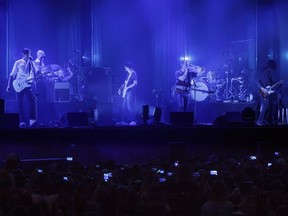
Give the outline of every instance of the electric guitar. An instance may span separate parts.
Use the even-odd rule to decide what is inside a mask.
[[[28,75],[27,76],[15,79],[12,84],[15,91],[18,93],[20,92],[27,87],[30,87],[36,79],[37,79],[44,75],[44,73],[43,75],[42,73],[34,77],[30,77],[30,79]]]
[[[129,81],[132,74],[131,72],[128,77],[125,81],[123,87],[121,91],[121,95],[123,99],[126,95],[128,89],[127,86]]]
[[[282,83],[285,81],[281,80],[277,82],[271,86],[269,86],[269,85],[264,88],[267,90],[267,93],[265,92],[261,89],[259,89],[259,91],[262,97],[265,98],[266,98],[271,94],[275,92],[274,88],[278,86],[279,85],[284,84]]]

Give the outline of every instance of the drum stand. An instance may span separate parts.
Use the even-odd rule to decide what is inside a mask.
[[[223,95],[223,97],[225,101],[229,100],[229,81],[228,72],[226,69],[225,73],[226,77],[226,85]]]
[[[236,100],[238,100],[239,99],[236,88],[234,85],[234,83],[235,79],[233,78],[232,77],[229,91],[230,94],[229,99]]]

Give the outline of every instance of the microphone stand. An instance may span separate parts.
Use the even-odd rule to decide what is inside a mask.
[[[196,101],[197,103],[196,96],[196,90],[197,92],[196,88],[198,87],[194,78],[192,78],[193,86],[192,84],[193,87],[193,89],[194,93],[193,91],[194,95],[194,123],[193,121],[194,125],[196,125],[197,121],[196,120]]]

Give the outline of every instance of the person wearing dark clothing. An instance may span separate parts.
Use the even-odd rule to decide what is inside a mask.
[[[277,116],[278,94],[280,90],[280,88],[283,82],[283,80],[281,80],[277,82],[275,81],[276,71],[276,62],[273,60],[269,60],[266,64],[266,65],[259,73],[257,77],[256,83],[257,87],[259,90],[259,113],[258,118],[256,122],[257,125],[261,126],[266,125],[270,123],[272,124],[276,122]]]

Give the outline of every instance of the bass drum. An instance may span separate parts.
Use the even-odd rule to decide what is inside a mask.
[[[208,86],[203,82],[199,82],[201,81],[197,82],[196,81],[196,86],[192,86],[191,91],[191,99],[197,101],[203,101],[209,96],[208,92],[209,92]]]

